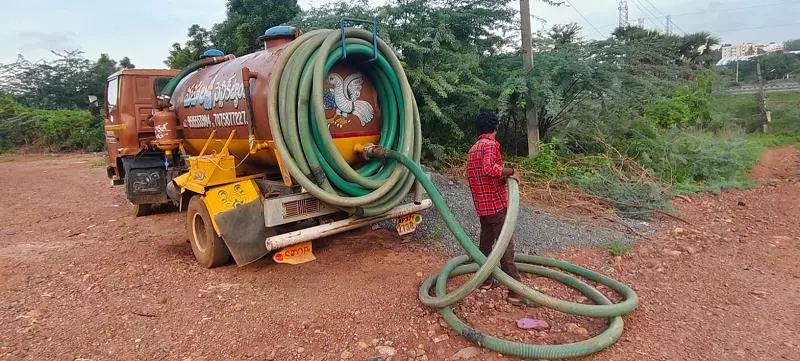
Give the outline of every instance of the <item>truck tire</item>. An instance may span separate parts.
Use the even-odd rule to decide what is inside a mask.
[[[228,263],[230,259],[230,252],[222,239],[216,234],[208,211],[202,199],[198,196],[193,196],[189,202],[187,209],[187,226],[188,236],[194,256],[199,264],[206,268],[214,268]]]
[[[133,208],[132,213],[135,217],[140,217],[145,216],[151,214],[153,209],[151,204],[133,204]]]

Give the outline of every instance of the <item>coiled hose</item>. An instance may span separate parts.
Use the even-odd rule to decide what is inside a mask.
[[[299,184],[320,200],[357,215],[369,216],[384,213],[405,199],[416,179],[425,189],[450,230],[467,253],[449,261],[440,272],[426,279],[418,292],[423,305],[436,308],[448,324],[468,340],[500,353],[528,358],[565,358],[586,355],[600,350],[614,343],[621,335],[623,324],[621,317],[637,307],[638,297],[628,286],[584,268],[553,259],[516,253],[516,261],[520,271],[551,278],[578,290],[596,304],[590,305],[561,300],[541,293],[513,279],[497,266],[515,229],[519,205],[519,191],[517,181],[509,180],[509,204],[505,222],[496,245],[488,257],[481,253],[450,211],[441,195],[419,166],[421,147],[421,126],[416,104],[402,65],[391,48],[378,38],[378,57],[373,62],[372,33],[365,30],[349,28],[345,30],[345,47],[349,64],[365,74],[376,87],[383,116],[380,144],[366,146],[362,150],[367,162],[358,169],[353,169],[339,153],[329,132],[322,101],[325,78],[331,67],[343,58],[340,30],[315,30],[300,36],[281,53],[273,70],[269,91],[269,120],[273,138],[284,165]],[[541,305],[575,315],[609,318],[609,327],[601,334],[584,341],[560,345],[544,345],[526,344],[500,339],[471,328],[453,314],[452,305],[464,298],[490,276],[526,298]],[[613,303],[595,288],[554,268],[570,272],[606,286],[620,293],[624,297],[620,303]],[[467,273],[474,273],[468,281],[450,293],[445,293],[448,278]]]

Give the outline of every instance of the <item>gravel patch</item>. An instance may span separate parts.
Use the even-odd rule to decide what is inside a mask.
[[[629,236],[624,233],[600,227],[585,225],[561,219],[549,214],[534,209],[528,206],[521,206],[515,236],[517,251],[532,254],[562,250],[573,246],[602,246],[612,241],[625,242],[632,242]],[[437,173],[426,170],[439,191],[441,192],[453,214],[471,237],[474,243],[478,243],[480,228],[478,218],[475,213],[468,185],[450,179]],[[414,233],[414,237],[439,247],[449,254],[459,254],[464,253],[435,208],[422,211],[423,221]]]

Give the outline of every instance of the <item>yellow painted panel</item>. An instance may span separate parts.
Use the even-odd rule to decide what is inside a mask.
[[[105,125],[104,128],[107,131],[116,131],[125,130],[127,127],[127,125],[123,124],[117,124],[115,125]]]
[[[370,143],[377,144],[380,137],[377,135],[372,135],[370,136],[364,136],[340,138],[335,138],[334,143],[339,152],[348,163],[352,164],[360,160],[360,154],[357,154],[354,150],[355,145],[360,144],[364,145]]]
[[[257,199],[262,195],[255,181],[250,179],[219,186],[206,189],[206,193],[203,199],[211,217],[215,230],[219,235],[219,230],[215,220],[215,216],[220,213],[234,208]]]

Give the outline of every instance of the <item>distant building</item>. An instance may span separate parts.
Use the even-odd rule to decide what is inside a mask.
[[[754,42],[750,42],[746,43],[724,46],[721,49],[722,54],[722,58],[742,58],[742,57],[758,55],[760,45]]]
[[[738,61],[743,61],[765,53],[775,52],[784,50],[784,44],[780,42],[771,42],[766,45],[762,45],[755,42],[746,42],[748,43],[736,44],[726,44],[721,47],[721,58],[717,64],[719,66]]]
[[[761,48],[766,53],[782,51],[784,50],[784,43],[782,42],[770,42],[770,43],[766,45]]]

